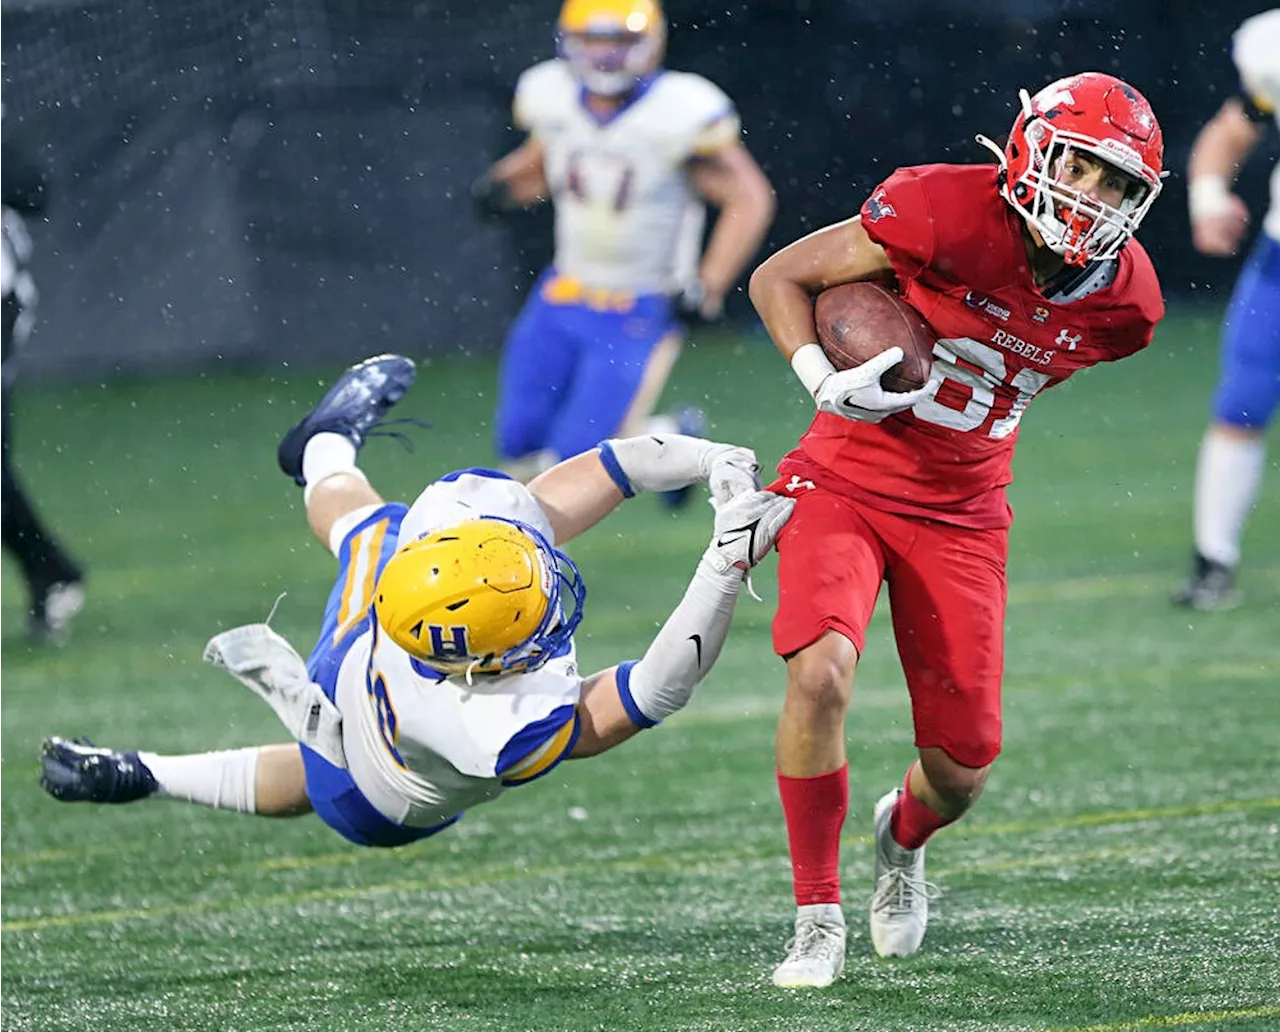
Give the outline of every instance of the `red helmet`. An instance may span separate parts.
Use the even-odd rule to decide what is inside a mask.
[[[1150,104],[1138,91],[1118,78],[1103,73],[1087,72],[1057,80],[1030,97],[1025,89],[1019,92],[1022,110],[1015,120],[1004,152],[983,136],[978,139],[998,154],[1002,165],[1001,190],[1008,203],[1037,230],[1047,246],[1073,265],[1115,257],[1136,231],[1162,187],[1163,135]],[[1132,181],[1119,205],[1114,207],[1059,181],[1070,152],[1083,152],[1124,173]]]

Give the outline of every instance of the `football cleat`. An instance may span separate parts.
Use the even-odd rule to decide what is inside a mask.
[[[87,739],[71,740],[51,736],[42,745],[40,785],[53,797],[66,802],[84,801],[100,803],[128,803],[155,793],[160,787],[151,772],[141,761],[136,752],[122,752],[94,747]]]
[[[1207,559],[1197,552],[1194,556],[1192,570],[1187,580],[1171,595],[1171,601],[1175,605],[1202,611],[1221,611],[1235,608],[1242,600],[1242,594],[1235,586],[1235,568]]]
[[[676,428],[678,433],[691,437],[704,438],[706,434],[706,418],[702,410],[692,406],[686,406],[675,414]],[[658,496],[662,503],[671,510],[677,510],[685,507],[693,496],[694,485],[688,485],[681,488],[660,492]]]
[[[840,975],[844,966],[846,947],[846,924],[839,904],[821,904],[801,907],[797,911],[794,936],[787,945],[788,955],[775,969],[772,976],[773,985],[783,988],[824,988],[830,986]]]
[[[925,881],[924,847],[906,851],[893,840],[891,832],[891,815],[902,789],[896,788],[878,800],[874,812],[875,886],[870,905],[870,932],[873,945],[878,956],[910,956],[919,950],[927,929],[929,900],[938,896],[937,887]]]
[[[278,447],[278,460],[281,470],[300,486],[305,486],[302,468],[304,449],[311,437],[322,432],[337,433],[349,439],[358,450],[369,436],[377,435],[375,429],[389,410],[402,399],[414,381],[416,373],[415,363],[405,356],[384,354],[367,359],[346,370],[311,411],[284,435]]]
[[[65,643],[71,621],[84,607],[85,595],[82,577],[32,587],[32,601],[28,624],[28,635],[34,641],[46,641],[60,645]]]

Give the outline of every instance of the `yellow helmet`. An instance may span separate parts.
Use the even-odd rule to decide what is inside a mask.
[[[662,59],[665,46],[666,26],[661,6],[654,0],[565,0],[557,24],[558,55],[566,61],[576,78],[593,94],[616,96],[627,93],[656,71]]]
[[[431,673],[444,675],[530,671],[566,650],[582,615],[585,588],[575,565],[530,525],[497,517],[484,517],[429,534],[399,549],[384,567],[375,587],[373,608],[377,626]],[[571,614],[564,611],[566,588],[574,603]]]

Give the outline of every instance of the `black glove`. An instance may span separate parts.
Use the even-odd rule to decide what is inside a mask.
[[[486,172],[472,183],[470,190],[473,207],[477,215],[489,219],[502,217],[517,207],[514,203],[507,182],[494,178],[490,172]]]
[[[674,296],[673,304],[677,317],[687,325],[703,325],[716,322],[723,318],[724,312],[722,301],[709,306],[706,290],[700,282],[693,282]]]

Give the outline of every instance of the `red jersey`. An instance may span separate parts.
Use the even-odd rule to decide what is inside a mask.
[[[818,412],[799,444],[778,466],[784,476],[796,475],[889,512],[917,515],[965,527],[1007,527],[1012,515],[1003,489],[1012,479],[1011,464],[1020,416],[1034,396],[1088,366],[1127,357],[1147,346],[1164,311],[1158,280],[1146,251],[1133,239],[1121,250],[1111,283],[1072,302],[1049,301],[1035,285],[1025,249],[1021,219],[998,192],[996,166],[930,165],[899,169],[877,188],[861,209],[862,227],[889,255],[903,296],[937,332],[931,378],[939,383],[935,396],[875,425]]]

